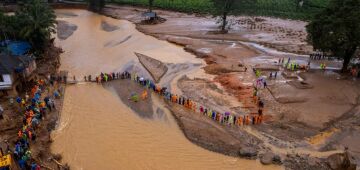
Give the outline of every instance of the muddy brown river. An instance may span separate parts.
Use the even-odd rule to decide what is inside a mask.
[[[82,169],[87,170],[98,169],[209,169],[282,169],[277,166],[263,166],[258,161],[241,159],[222,155],[203,149],[187,140],[170,113],[165,112],[167,118],[143,119],[122,103],[115,94],[99,85],[84,83],[67,87],[60,121],[57,128],[52,134],[54,141],[51,147],[53,152],[62,154],[64,162],[68,163],[72,169]],[[183,63],[188,62],[203,64],[201,60],[190,54],[185,52],[182,48],[146,35],[137,31],[134,24],[123,20],[117,20],[82,10],[60,10],[56,12],[77,14],[57,18],[78,26],[77,30],[66,40],[56,40],[56,44],[65,50],[61,57],[61,70],[68,70],[70,75],[76,75],[78,79],[85,75],[103,72],[119,71],[132,64],[139,64],[133,52],[138,52],[168,63]],[[118,27],[117,30],[109,32],[102,30],[101,25],[102,21]],[[162,102],[154,102],[158,104]]]

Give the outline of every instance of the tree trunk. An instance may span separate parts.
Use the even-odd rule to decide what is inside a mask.
[[[344,60],[343,65],[341,72],[344,73],[348,71],[348,69],[347,69],[349,65],[352,58],[356,51],[356,46],[346,51],[344,58],[343,56]]]
[[[351,58],[350,56],[346,56],[345,58],[344,56],[344,60],[341,72],[344,73],[348,71],[348,69],[347,69],[350,62]]]
[[[223,33],[226,29],[226,27],[227,23],[226,25],[227,21],[227,12],[224,12],[223,14],[222,21],[222,25],[221,30]]]
[[[152,12],[153,0],[149,0],[149,12]]]

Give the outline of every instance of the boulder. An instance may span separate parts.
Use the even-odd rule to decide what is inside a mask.
[[[265,153],[265,154],[261,156],[260,161],[262,164],[267,165],[272,164],[274,156],[276,155],[272,154],[274,153],[269,152]]]
[[[260,162],[265,165],[274,164],[282,164],[282,162],[280,156],[273,154],[275,153],[268,152],[264,154],[263,154],[260,159]]]
[[[239,153],[240,157],[253,158],[255,158],[257,156],[258,152],[257,150],[251,147],[244,147],[240,149]]]

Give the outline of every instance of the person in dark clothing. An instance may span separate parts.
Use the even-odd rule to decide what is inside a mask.
[[[260,100],[258,105],[259,105],[260,108],[263,108],[264,106],[264,104],[262,100]]]
[[[259,107],[258,114],[260,116],[264,115],[263,114],[263,110],[260,108]]]

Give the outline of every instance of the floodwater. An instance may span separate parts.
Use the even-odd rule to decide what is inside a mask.
[[[51,148],[53,152],[62,154],[64,162],[69,164],[72,169],[83,169],[87,170],[96,169],[216,169],[281,169],[277,166],[263,166],[257,161],[234,158],[211,152],[193,144],[187,140],[170,114],[165,111],[168,118],[165,120],[160,118],[148,119],[143,119],[122,103],[115,94],[99,85],[84,83],[67,87],[59,125],[52,135],[54,141]],[[133,52],[138,52],[169,63],[187,63],[202,64],[203,62],[179,47],[143,34],[137,31],[132,23],[127,21],[117,20],[95,14],[82,10],[61,10],[61,12],[69,12],[77,14],[73,17],[59,18],[72,24],[76,24],[78,28],[71,37],[65,40],[56,40],[57,45],[62,47],[65,52],[61,55],[62,63],[61,70],[68,70],[71,75],[75,75],[79,80],[82,76],[90,74],[95,75],[102,71],[106,72],[122,70],[130,64],[139,64]],[[120,28],[112,32],[101,31],[102,20]],[[105,45],[114,42],[119,42],[128,39],[120,44],[114,43],[109,47]]]

